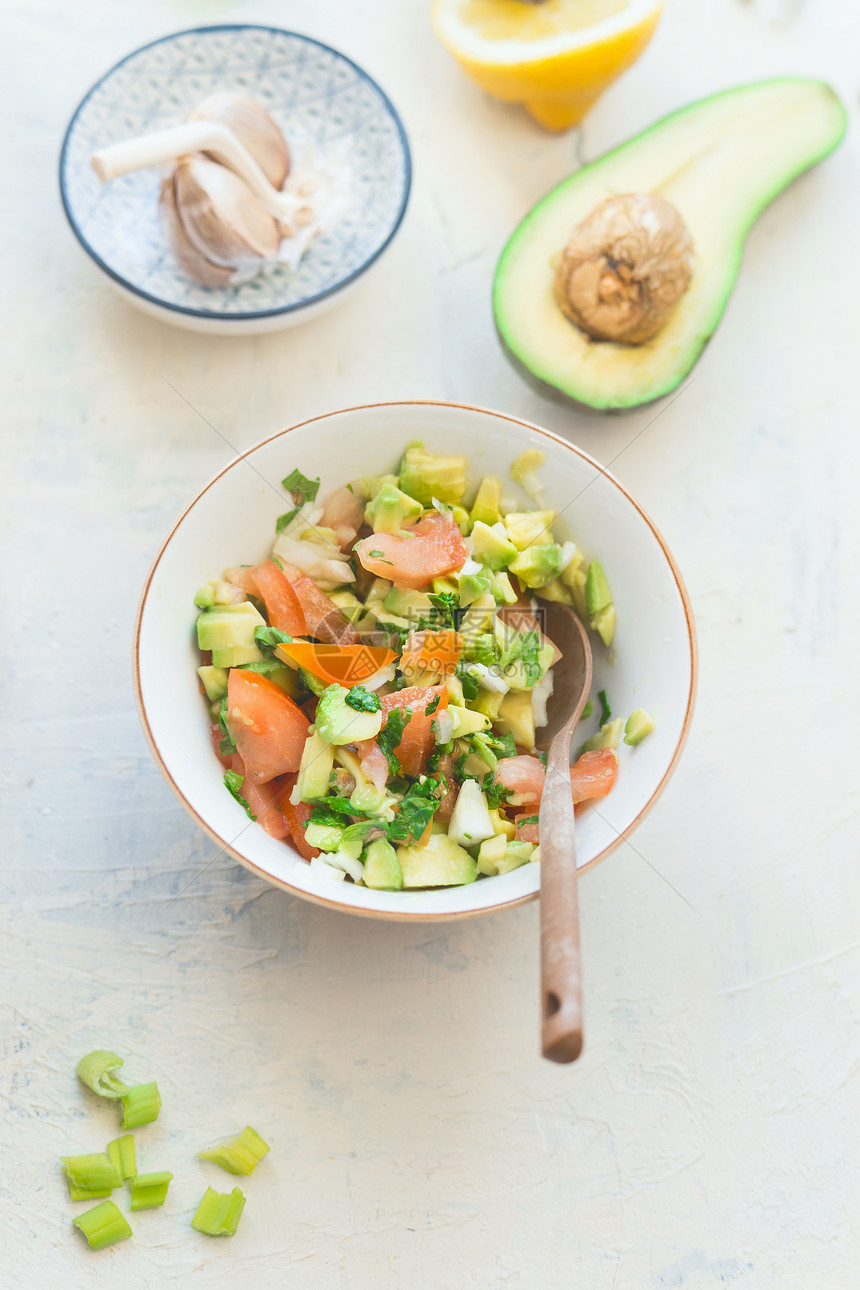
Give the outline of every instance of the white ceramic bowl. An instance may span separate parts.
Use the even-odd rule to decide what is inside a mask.
[[[262,25],[236,24],[199,28],[166,36],[131,53],[102,77],[81,102],[68,127],[60,162],[60,189],[68,220],[83,249],[123,297],[142,310],[178,327],[223,335],[269,332],[307,321],[342,300],[385,251],[404,217],[411,181],[410,151],[403,126],[391,102],[367,73],[341,53],[304,35]],[[273,115],[287,138],[329,153],[347,152],[350,172],[350,207],[337,225],[315,239],[295,272],[279,265],[238,286],[207,288],[185,277],[174,260],[157,210],[160,175],[156,170],[137,171],[101,186],[90,164],[91,153],[105,145],[182,122],[201,100],[218,89],[250,93]]]
[[[578,865],[583,870],[601,861],[634,830],[659,796],[678,761],[692,716],[697,673],[695,631],[688,597],[675,562],[655,525],[625,489],[590,457],[552,433],[501,413],[458,404],[423,401],[373,404],[325,414],[278,433],[231,463],[200,492],[172,529],[153,564],[141,597],[134,646],[135,689],[142,723],[154,755],[175,793],[212,839],[259,876],[298,895],[336,909],[374,917],[421,920],[466,917],[523,902],[539,894],[539,865],[527,865],[510,873],[457,888],[390,893],[314,878],[308,865],[289,844],[274,840],[248,818],[223,787],[223,771],[210,746],[208,713],[198,687],[193,596],[199,586],[232,564],[260,561],[271,549],[275,520],[286,504],[279,481],[296,466],[309,477],[322,476],[320,495],[357,477],[394,470],[406,442],[421,438],[431,451],[468,453],[471,487],[486,473],[506,477],[511,460],[528,446],[543,449],[548,460],[542,472],[548,503],[559,512],[555,533],[574,539],[589,556],[599,557],[610,581],[618,613],[616,641],[610,654],[594,639],[595,689],[607,688],[615,714],[624,715],[641,705],[656,718],[656,730],[638,748],[620,746],[620,773],[613,793],[578,822]],[[581,729],[589,734],[598,722],[595,716]]]

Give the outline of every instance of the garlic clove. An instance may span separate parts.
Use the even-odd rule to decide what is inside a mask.
[[[229,128],[254,158],[272,185],[280,190],[290,170],[291,160],[289,149],[280,128],[269,114],[258,102],[246,95],[222,90],[211,95],[195,107],[188,117],[189,121],[210,121],[222,124]]]
[[[174,169],[174,200],[187,239],[200,255],[215,265],[234,269],[233,281],[241,281],[258,271],[260,260],[275,257],[282,239],[277,221],[265,211],[244,182],[230,170],[202,156],[192,156],[181,161]]]
[[[235,280],[235,269],[213,264],[190,243],[176,207],[174,180],[173,170],[162,181],[159,199],[159,208],[164,220],[172,253],[181,271],[193,280],[209,287],[222,287],[232,285]]]

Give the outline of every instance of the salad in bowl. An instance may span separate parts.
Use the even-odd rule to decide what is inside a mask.
[[[382,892],[461,886],[510,872],[540,860],[539,810],[545,771],[540,745],[560,650],[542,629],[541,601],[563,601],[575,610],[606,649],[613,646],[617,614],[607,575],[597,560],[587,559],[547,500],[541,474],[545,453],[532,447],[516,456],[505,479],[487,474],[469,489],[467,457],[433,452],[417,440],[405,445],[391,472],[330,489],[297,466],[282,481],[290,505],[277,520],[268,555],[254,563],[230,565],[196,591],[200,700],[208,706],[213,754],[222,761],[224,786],[265,834],[292,843],[321,884],[345,882]],[[641,707],[614,717],[603,689],[600,693],[601,728],[580,746],[570,773],[577,811],[610,794],[619,774],[619,744],[637,745],[655,726]]]

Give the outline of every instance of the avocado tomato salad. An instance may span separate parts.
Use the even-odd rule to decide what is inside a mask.
[[[226,788],[273,838],[289,839],[322,878],[389,890],[466,884],[540,859],[538,814],[545,772],[539,743],[559,651],[540,629],[540,598],[570,603],[608,646],[615,630],[615,607],[606,577],[597,561],[588,563],[573,542],[555,540],[555,512],[542,506],[541,452],[527,450],[512,464],[511,476],[534,504],[531,508],[505,496],[501,479],[485,476],[467,508],[466,457],[433,455],[416,442],[406,447],[396,474],[358,479],[317,502],[320,483],[295,470],[283,482],[292,504],[279,521],[270,558],[229,569],[197,592],[197,641],[204,658],[198,674],[209,705],[214,750],[224,764]],[[572,792],[577,805],[604,797],[615,783],[621,720],[613,721],[603,692],[603,721],[572,767]],[[627,743],[640,742],[651,719],[641,711],[628,720]]]

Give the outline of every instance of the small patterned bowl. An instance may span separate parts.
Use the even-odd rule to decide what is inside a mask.
[[[412,158],[399,115],[376,83],[350,59],[314,39],[280,29],[253,25],[223,25],[180,32],[146,45],[121,61],[96,84],[79,105],[68,127],[60,159],[60,188],[67,217],[84,250],[132,304],[176,326],[221,334],[247,334],[280,329],[306,320],[336,303],[387,248],[403,219],[410,190]],[[91,166],[89,156],[99,147],[183,121],[196,103],[217,90],[240,90],[259,100],[280,125],[289,142],[291,131],[323,151],[348,149],[351,203],[340,223],[314,241],[295,271],[276,265],[244,285],[208,289],[183,276],[173,258],[157,209],[160,174],[154,170],[137,171],[102,186]]]

